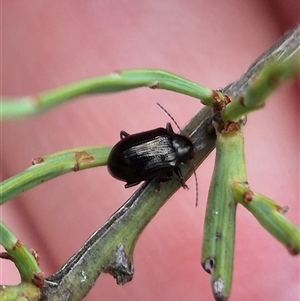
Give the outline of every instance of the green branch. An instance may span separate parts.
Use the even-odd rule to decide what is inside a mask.
[[[51,179],[69,172],[72,172],[94,167],[106,165],[109,152],[111,148],[109,147],[87,147],[83,148],[78,148],[57,153],[47,156],[33,159],[33,165],[21,173],[14,176],[0,183],[0,205],[15,197],[21,193],[42,183]]]
[[[36,257],[33,255],[34,253],[27,249],[13,234],[4,224],[1,220],[0,222],[0,243],[4,248],[7,252],[0,253],[0,259],[11,260],[15,265],[19,272],[21,279],[22,283],[16,286],[0,286],[0,300],[13,300],[17,301],[30,300],[34,301],[39,299],[39,297],[41,294],[41,290],[44,285],[44,275],[41,271]]]
[[[23,282],[19,284],[14,286],[6,285],[0,285],[0,300],[3,301],[38,301],[42,299],[40,299],[41,293],[40,289],[33,285],[33,284],[25,282]]]
[[[243,205],[246,209],[250,211],[262,226],[274,237],[279,241],[286,247],[290,254],[294,255],[298,255],[300,252],[300,229],[285,218],[284,214],[288,208],[282,207],[270,199],[260,194],[252,192],[248,186],[242,183],[235,182],[232,187],[234,196],[236,201]]]
[[[1,118],[4,120],[14,118],[28,117],[50,109],[62,104],[72,99],[93,94],[113,93],[141,87],[149,87],[153,89],[163,89],[184,94],[201,100],[204,104],[212,106],[215,101],[216,95],[222,98],[222,94],[201,86],[193,82],[168,72],[160,70],[142,70],[132,70],[124,71],[97,78],[93,78],[77,82],[51,90],[35,95],[23,97],[4,98],[1,104]]]
[[[229,121],[236,122],[243,116],[262,108],[265,104],[268,97],[279,86],[286,81],[292,79],[299,77],[300,73],[300,49],[284,59],[283,58],[266,64],[259,75],[245,91],[242,95],[239,96],[226,106],[222,113],[222,118],[224,122]]]
[[[203,267],[207,272],[212,274],[212,289],[216,300],[227,300],[230,294],[232,282],[235,233],[236,205],[232,192],[231,187],[232,182],[238,179],[242,182],[246,182],[246,172],[244,152],[244,141],[241,129],[236,129],[231,132],[221,133],[217,133],[215,166],[209,192],[208,203],[207,203],[201,261]]]

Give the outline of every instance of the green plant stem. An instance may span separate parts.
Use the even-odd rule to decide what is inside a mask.
[[[149,87],[153,89],[163,89],[184,94],[201,100],[204,104],[214,106],[216,95],[222,98],[222,93],[214,91],[199,85],[193,82],[168,72],[160,70],[140,69],[142,70],[130,70],[113,73],[109,75],[101,77],[93,78],[77,82],[51,90],[35,95],[23,97],[3,98],[1,105],[1,117],[3,120],[30,116],[48,110],[75,98],[88,95],[94,94],[113,93],[141,87]]]
[[[300,71],[300,50],[297,50],[291,55],[284,59],[277,60],[266,64],[258,77],[253,82],[244,93],[235,99],[225,107],[222,113],[222,118],[225,122],[229,121],[236,122],[243,116],[262,108],[265,104],[268,97],[279,85],[288,80],[299,77]]]
[[[0,223],[0,243],[5,249],[9,257],[8,259],[12,260],[19,271],[21,278],[23,282],[31,283],[34,279],[34,275],[37,275],[41,273],[39,266],[34,256],[13,234],[4,224],[1,220]]]
[[[40,300],[41,293],[40,289],[33,285],[33,284],[23,282],[15,286],[0,285],[0,300],[3,301],[36,301]]]
[[[232,182],[238,179],[242,182],[246,181],[246,172],[244,152],[244,141],[241,129],[227,133],[217,133],[215,166],[209,192],[208,202],[206,212],[201,262],[204,269],[213,275],[211,280],[213,292],[216,300],[227,300],[230,294],[232,282],[234,250],[235,232],[236,205],[231,188]]]
[[[27,190],[53,178],[64,174],[70,172],[82,170],[93,167],[102,166],[107,164],[107,160],[111,147],[85,147],[64,151],[40,158],[41,157],[33,159],[35,164],[24,171],[0,183],[0,205],[15,197],[21,193]]]
[[[234,196],[236,201],[243,205],[247,210],[249,210],[262,226],[274,237],[279,241],[286,247],[290,254],[294,255],[298,255],[300,252],[300,229],[285,218],[284,214],[288,208],[283,208],[272,200],[258,193],[254,193],[246,184],[235,182],[232,187]]]

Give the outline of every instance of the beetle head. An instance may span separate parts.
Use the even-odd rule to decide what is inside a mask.
[[[172,144],[177,154],[178,160],[178,162],[182,163],[186,163],[194,157],[194,151],[192,142],[187,137],[177,134],[173,134],[172,137]]]

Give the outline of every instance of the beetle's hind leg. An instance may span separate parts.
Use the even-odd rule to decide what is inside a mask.
[[[120,132],[120,138],[123,139],[128,136],[130,136],[130,134],[122,130]]]

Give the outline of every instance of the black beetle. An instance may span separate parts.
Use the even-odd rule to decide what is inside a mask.
[[[171,124],[167,123],[166,128],[159,128],[131,135],[122,130],[120,133],[121,140],[112,148],[108,158],[108,169],[111,175],[117,179],[127,182],[125,188],[131,187],[136,185],[143,181],[157,178],[159,182],[164,182],[172,179],[173,171],[179,177],[182,188],[187,188],[183,178],[179,167],[179,163],[186,163],[194,157],[194,149],[191,140],[182,135],[174,133]]]

